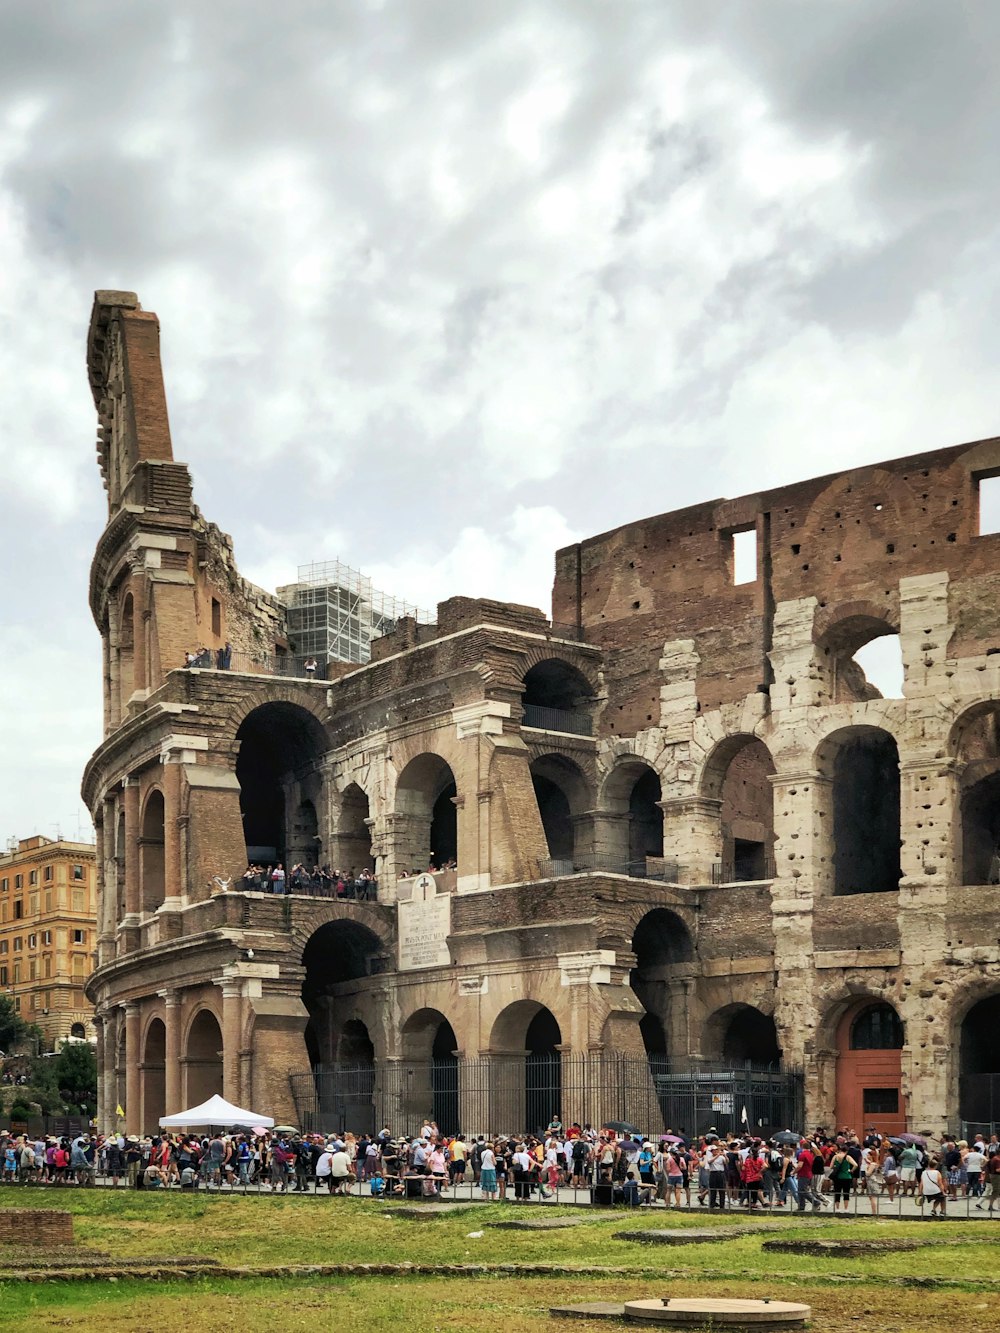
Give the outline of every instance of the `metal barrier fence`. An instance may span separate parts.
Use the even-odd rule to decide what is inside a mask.
[[[746,1131],[768,1137],[780,1129],[801,1128],[804,1106],[802,1074],[797,1070],[755,1066],[675,1068],[667,1058],[617,1054],[573,1055],[544,1051],[518,1056],[450,1057],[425,1063],[389,1062],[317,1066],[311,1074],[289,1076],[300,1128],[312,1131],[374,1131],[387,1124],[395,1134],[415,1134],[429,1117],[446,1133],[540,1134],[556,1113],[565,1125],[575,1121],[596,1126],[613,1121],[629,1122],[648,1135],[672,1131],[693,1136],[713,1127],[721,1134]]]
[[[588,713],[548,707],[532,704],[524,704],[522,726],[557,732],[587,736],[592,735],[592,721]]]
[[[774,857],[768,854],[721,860],[712,863],[712,884],[719,885],[755,882],[774,879],[776,871]]]

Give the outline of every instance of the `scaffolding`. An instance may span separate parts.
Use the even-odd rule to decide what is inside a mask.
[[[297,583],[277,588],[277,595],[287,609],[289,634],[297,661],[314,658],[321,664],[331,661],[365,663],[370,659],[371,641],[393,631],[401,618],[408,616],[421,623],[432,623],[431,613],[373,587],[370,579],[359,571],[337,560],[299,565]]]

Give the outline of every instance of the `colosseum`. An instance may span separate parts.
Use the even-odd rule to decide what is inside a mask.
[[[637,521],[556,552],[551,618],[533,608],[458,595],[440,604],[433,624],[402,617],[360,665],[330,660],[306,671],[281,601],[240,578],[231,541],[193,505],[189,469],[173,459],[156,320],[127,292],[96,293],[87,352],[109,516],[93,560],[89,600],[103,643],[104,740],[84,771],[83,792],[97,828],[100,890],[98,959],[87,993],[96,1007],[102,1118],[123,1104],[131,1132],[214,1093],[303,1126],[410,1129],[425,1117],[466,1132],[533,1130],[558,1111],[566,1122],[625,1118],[653,1130],[804,1124],[937,1132],[1000,1121],[1000,581],[1000,538],[980,516],[980,489],[1000,472],[1000,438],[961,445]],[[898,635],[905,670],[901,698],[881,697],[855,658],[871,639]],[[249,860],[287,867],[284,888],[259,873],[244,877]],[[750,549],[749,575],[737,569],[736,549]]]

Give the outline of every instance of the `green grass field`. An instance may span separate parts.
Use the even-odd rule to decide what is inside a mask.
[[[389,1215],[392,1206],[349,1198],[313,1200],[28,1190],[4,1193],[0,1206],[65,1208],[73,1213],[77,1247],[123,1258],[203,1255],[218,1260],[223,1269],[208,1276],[144,1282],[101,1277],[81,1282],[21,1283],[0,1278],[0,1326],[105,1330],[111,1326],[145,1330],[265,1330],[329,1328],[332,1317],[350,1330],[383,1329],[397,1323],[409,1330],[462,1329],[608,1328],[606,1324],[550,1322],[547,1310],[553,1304],[671,1294],[772,1295],[811,1303],[815,1329],[903,1333],[952,1329],[960,1322],[964,1333],[1000,1328],[1000,1279],[993,1261],[1000,1253],[1000,1223],[925,1224],[826,1220],[782,1227],[781,1236],[976,1240],[969,1246],[931,1245],[916,1251],[852,1258],[761,1253],[763,1237],[747,1222],[745,1236],[674,1248],[646,1246],[614,1239],[613,1232],[625,1228],[710,1225],[705,1215],[586,1214],[587,1223],[565,1230],[522,1232],[489,1229],[489,1222],[517,1215],[508,1205],[483,1206],[422,1222]],[[424,1277],[413,1276],[277,1278],[233,1277],[232,1270],[303,1264],[394,1263],[578,1266],[579,1275]],[[952,1286],[926,1289],[895,1284],[891,1278],[945,1278]],[[624,1276],[602,1277],[597,1268],[625,1268]]]

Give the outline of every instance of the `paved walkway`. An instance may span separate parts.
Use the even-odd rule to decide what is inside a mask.
[[[848,1212],[839,1211],[834,1215],[831,1201],[817,1211],[809,1207],[802,1212],[787,1206],[755,1209],[748,1220],[768,1218],[800,1220],[813,1217],[840,1218],[922,1220],[931,1210],[920,1206],[918,1197],[897,1195],[891,1203],[886,1194],[872,1200],[865,1194],[855,1194],[850,1197]],[[526,1201],[516,1203],[510,1195],[506,1201],[512,1212],[549,1207],[556,1204],[592,1208],[596,1215],[611,1213],[663,1217],[669,1212],[680,1212],[704,1217],[719,1216],[706,1206],[699,1207],[694,1194],[692,1206],[669,1210],[661,1202],[629,1209],[619,1204],[613,1209],[592,1203],[589,1190],[564,1187],[544,1198],[536,1192]],[[991,1215],[987,1210],[989,1200],[960,1197],[947,1203],[947,1218],[1000,1222],[1000,1203]],[[268,1182],[247,1185],[199,1187],[198,1193],[220,1194],[225,1196],[284,1197],[286,1192],[273,1190]],[[467,1181],[455,1187],[446,1187],[439,1198],[441,1204],[475,1206],[485,1202],[477,1186]],[[33,1182],[25,1185],[0,1185],[0,1201],[24,1191],[74,1189],[80,1186],[58,1186]],[[317,1195],[314,1182],[306,1192],[287,1190],[287,1198],[330,1198],[325,1189]],[[732,1219],[748,1217],[748,1210],[736,1204],[725,1209],[723,1214]],[[352,1185],[351,1195],[370,1199],[370,1187],[363,1182]],[[97,1177],[96,1186],[103,1189],[128,1189],[123,1181],[116,1187],[109,1178]],[[406,1201],[432,1208],[441,1205],[415,1195]],[[378,1202],[395,1199],[400,1196],[383,1196]],[[170,1192],[181,1192],[175,1184]]]

